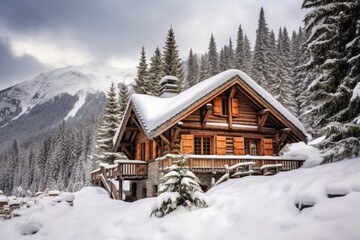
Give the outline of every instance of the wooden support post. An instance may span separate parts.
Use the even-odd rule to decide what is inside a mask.
[[[169,140],[162,134],[160,134],[159,136],[170,148],[171,146],[171,144]]]
[[[212,105],[213,104],[210,103],[206,104],[206,109],[203,114],[203,110],[201,113],[201,121],[202,127],[205,127],[207,122],[208,118],[209,117],[212,110]]]

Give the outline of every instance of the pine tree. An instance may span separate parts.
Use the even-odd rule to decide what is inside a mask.
[[[119,88],[119,111],[120,121],[122,120],[123,116],[125,113],[129,100],[130,96],[129,95],[129,91],[127,86],[124,82],[119,84],[120,85]]]
[[[268,56],[269,60],[268,65],[268,72],[270,89],[270,93],[273,95],[275,95],[274,89],[273,89],[276,85],[278,81],[276,75],[277,75],[278,67],[278,60],[279,62],[278,55],[278,51],[275,36],[274,32],[271,30],[269,37],[269,52]]]
[[[215,39],[212,33],[211,36],[208,49],[209,50],[208,54],[208,58],[210,65],[210,69],[209,67],[210,73],[210,75],[213,76],[219,73],[219,59],[216,44]]]
[[[268,67],[269,59],[268,55],[269,49],[268,44],[269,34],[269,30],[267,26],[265,18],[265,14],[263,9],[261,6],[258,23],[258,27],[256,31],[256,41],[254,51],[254,55],[252,69],[252,78],[261,86],[265,89],[269,91],[270,85],[269,81]]]
[[[190,87],[194,86],[198,81],[199,73],[198,68],[197,57],[195,53],[194,55],[192,49],[190,49],[188,59],[188,66],[187,81]]]
[[[146,56],[145,47],[143,46],[141,51],[141,55],[139,61],[140,61],[138,66],[137,69],[137,78],[135,78],[135,85],[133,86],[135,93],[142,94],[149,94],[149,90],[148,83],[149,79],[148,78],[148,71],[147,67],[148,67],[146,60]]]
[[[170,168],[170,172],[164,175],[161,179],[161,184],[159,188],[158,195],[158,203],[153,209],[152,215],[153,213],[158,217],[162,217],[171,212],[175,210],[180,205],[191,208],[192,204],[198,207],[208,207],[208,201],[201,188],[199,184],[201,184],[199,179],[185,166],[187,159],[185,155],[180,154],[180,155],[171,157],[174,159],[174,164]]]
[[[201,58],[201,62],[199,70],[199,82],[209,78],[211,77],[210,67],[210,63],[208,58],[208,54],[206,52]]]
[[[323,150],[325,162],[337,161],[347,157],[353,157],[359,155],[360,147],[360,133],[359,114],[360,98],[356,92],[356,87],[359,86],[360,78],[360,1],[326,1],[304,0],[302,7],[308,9],[313,9],[304,17],[305,29],[311,33],[306,42],[307,48],[310,54],[310,62],[306,65],[309,70],[318,69],[321,71],[321,75],[310,85],[311,98],[314,102],[312,113],[317,120],[314,125],[322,130],[326,135],[326,139],[318,146]]]
[[[226,55],[227,47],[226,45],[220,49],[219,64],[219,71],[222,72],[226,70],[227,68],[227,62]]]
[[[181,92],[185,89],[184,82],[184,75],[180,57],[179,58],[179,53],[178,47],[176,44],[175,35],[172,27],[171,27],[168,32],[166,39],[165,46],[164,45],[163,66],[164,74],[174,76],[178,78],[178,81],[177,81],[179,92]]]
[[[104,114],[100,125],[98,129],[96,144],[97,153],[95,153],[94,158],[96,163],[102,163],[100,162],[106,163],[113,164],[114,160],[121,155],[112,151],[113,145],[113,138],[115,134],[116,130],[119,125],[120,117],[120,113],[118,103],[116,96],[116,90],[114,85],[112,82],[107,98],[107,102]]]
[[[276,59],[277,59],[276,64],[276,73],[274,81],[270,83],[272,83],[271,91],[276,99],[292,113],[295,114],[297,113],[295,97],[293,88],[293,84],[292,79],[290,75],[290,42],[286,28],[282,29],[280,28],[279,32],[277,48]]]
[[[149,76],[149,83],[151,95],[158,96],[159,94],[159,88],[160,90],[159,82],[164,75],[162,59],[160,49],[157,47],[150,61]]]
[[[236,44],[235,68],[240,70],[244,71],[244,64],[247,60],[244,55],[245,53],[245,47],[244,36],[243,31],[241,25],[239,25],[237,36]]]
[[[246,35],[244,37],[244,57],[243,66],[241,70],[250,75],[252,70],[252,59],[251,47],[250,42]]]

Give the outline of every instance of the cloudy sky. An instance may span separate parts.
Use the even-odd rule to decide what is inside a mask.
[[[277,32],[279,27],[286,26],[290,32],[297,29],[302,23],[304,12],[301,8],[302,0],[197,0],[193,1],[179,0],[48,0],[0,0],[0,90],[22,81],[29,79],[45,71],[69,65],[78,65],[93,61],[101,62],[118,67],[132,67],[137,65],[141,46],[145,46],[149,59],[157,45],[162,49],[168,29],[172,26],[174,30],[181,57],[186,58],[191,47],[197,53],[202,53],[206,51],[211,33],[214,34],[218,48],[227,43],[230,37],[235,41],[237,29],[240,24],[250,39],[253,46],[260,7],[264,7],[266,20],[270,29]]]

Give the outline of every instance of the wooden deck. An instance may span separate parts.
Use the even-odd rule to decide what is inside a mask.
[[[271,165],[283,165],[277,170],[282,171],[287,171],[296,169],[302,166],[305,160],[300,158],[287,158],[280,156],[253,156],[245,155],[247,156],[224,155],[188,155],[188,159],[187,164],[190,170],[196,173],[225,173],[226,171],[225,165],[232,166],[240,163],[255,162],[253,169],[261,171],[262,166]],[[160,166],[160,170],[167,171],[169,167],[173,164],[173,158],[164,156],[161,160]]]

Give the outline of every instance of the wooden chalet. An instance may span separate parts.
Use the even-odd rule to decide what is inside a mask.
[[[244,73],[238,70],[228,70],[204,81],[177,95],[174,77],[166,76],[160,81],[162,94],[158,97],[136,94],[132,96],[122,122],[114,139],[114,151],[122,151],[131,161],[122,160],[112,167],[92,172],[92,182],[99,183],[101,170],[107,179],[112,178],[123,180],[132,180],[131,187],[131,195],[136,198],[142,198],[156,194],[160,175],[173,163],[168,154],[175,154],[184,153],[189,155],[188,166],[198,176],[204,185],[205,190],[224,174],[233,171],[234,177],[254,173],[262,174],[271,172],[271,167],[275,171],[285,171],[299,168],[305,159],[287,158],[278,155],[286,144],[302,141],[307,142],[302,124],[272,96],[257,84]],[[249,167],[241,174],[244,166]]]

